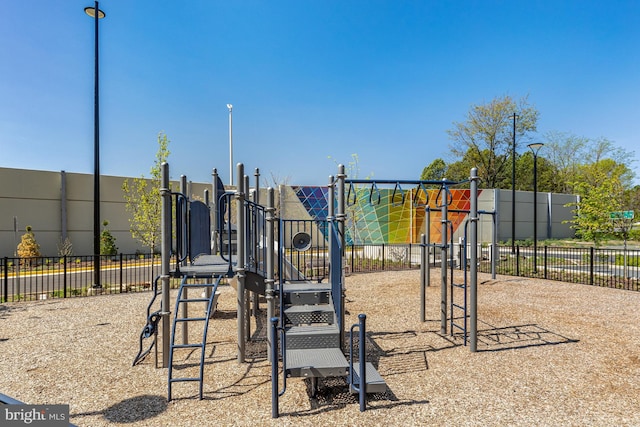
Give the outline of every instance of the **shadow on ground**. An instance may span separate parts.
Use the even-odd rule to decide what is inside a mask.
[[[152,418],[167,410],[167,401],[164,396],[152,395],[143,395],[126,399],[111,406],[102,411],[87,412],[83,413],[71,414],[70,418],[74,418],[88,416],[102,415],[107,421],[117,423],[133,423]]]

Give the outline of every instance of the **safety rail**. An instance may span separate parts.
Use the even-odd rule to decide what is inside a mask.
[[[267,223],[266,214],[266,207],[251,201],[245,200],[245,228],[248,232],[246,238],[247,243],[245,249],[247,254],[245,267],[247,271],[251,271],[266,277],[266,258],[269,247],[266,238]]]
[[[230,208],[226,209],[227,206],[231,206],[232,201],[236,193],[228,192],[219,195],[217,205],[219,208],[216,216],[218,223],[217,231],[218,229],[218,249],[223,260],[231,262],[232,256],[236,249],[233,244],[234,238],[234,222],[232,219],[232,213]]]
[[[328,230],[328,221],[324,220],[288,220],[282,219],[279,225],[279,239],[283,244],[279,245],[284,248],[282,256],[286,265],[281,267],[283,269],[290,268],[287,272],[288,280],[295,281],[304,280],[308,280],[320,282],[324,280],[328,277],[329,266],[328,251],[328,243],[326,237]],[[294,247],[293,237],[305,233],[310,239],[306,248]]]

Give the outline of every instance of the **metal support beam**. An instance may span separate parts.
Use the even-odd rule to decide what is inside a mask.
[[[245,211],[244,207],[245,201],[244,174],[244,165],[238,162],[237,169],[237,191],[235,197],[236,201],[237,219],[237,264],[236,268],[237,288],[237,344],[238,348],[237,359],[238,363],[243,363],[245,360],[245,343],[246,339],[245,332],[245,316],[246,312],[245,297],[245,243],[246,239],[245,220]]]
[[[477,237],[478,225],[478,183],[477,168],[471,168],[470,185],[470,246],[471,251],[470,258],[470,348],[470,352],[477,352],[477,270],[478,262],[477,255],[478,241]]]
[[[170,280],[169,276],[170,272],[170,265],[172,234],[171,203],[171,195],[169,185],[169,166],[165,161],[161,166],[161,185],[160,192],[162,200],[161,205],[161,285],[162,297],[161,301],[162,329],[161,340],[162,338],[162,368],[168,367],[169,360],[170,340],[170,294],[169,290]]]

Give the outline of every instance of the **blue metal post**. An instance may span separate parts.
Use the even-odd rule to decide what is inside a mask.
[[[278,338],[277,331],[278,317],[270,317],[271,327],[271,335],[273,338],[273,342],[271,346],[271,363],[272,399],[272,418],[279,418],[279,407],[278,372]]]
[[[478,205],[478,183],[477,168],[471,168],[470,187],[471,196],[470,205],[470,248],[471,252],[470,257],[470,313],[470,352],[477,352],[477,268],[478,264],[477,255],[478,242],[477,239]],[[466,287],[465,289],[465,299],[466,297]],[[465,250],[466,248],[466,240],[465,242]]]
[[[366,314],[359,314],[359,364],[360,371],[359,374],[360,379],[359,390],[359,398],[360,412],[364,412],[366,409],[366,356]]]

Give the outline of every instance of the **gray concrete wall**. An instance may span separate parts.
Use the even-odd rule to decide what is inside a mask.
[[[54,256],[58,254],[58,245],[65,232],[72,242],[74,255],[90,255],[93,251],[93,175],[85,174],[0,168],[0,256],[13,256],[27,225],[33,228],[43,256]],[[101,176],[101,221],[106,219],[120,252],[131,253],[149,250],[131,237],[128,212],[121,188],[126,177]],[[572,237],[574,233],[568,224],[562,222],[573,218],[572,209],[564,205],[577,200],[574,195],[539,193],[537,199],[539,239]],[[478,209],[490,212],[497,210],[497,241],[508,241],[511,237],[511,190],[483,190],[478,200]],[[533,193],[517,191],[516,196],[516,240],[533,238]],[[311,219],[291,188],[287,185],[283,198],[284,218]],[[481,215],[479,225],[479,242],[491,242],[492,215]],[[204,189],[211,191],[211,183],[189,183],[189,195],[204,200]],[[266,189],[261,188],[261,202],[266,202]],[[18,232],[14,234],[14,217],[18,218]],[[464,230],[461,226],[454,238],[462,237]],[[172,188],[179,189],[178,181],[172,181]],[[280,206],[280,200],[276,193],[276,205]]]
[[[572,208],[565,205],[577,201],[577,196],[564,194],[546,193],[539,192],[536,197],[537,221],[537,236],[539,240],[550,239],[557,239],[574,237],[575,233],[568,223],[563,223],[573,218]],[[515,222],[515,240],[533,239],[534,232],[533,228],[534,214],[534,196],[533,192],[523,191],[516,191]],[[512,239],[512,190],[493,190],[498,208],[498,241],[506,241]]]
[[[93,251],[93,175],[87,174],[0,168],[0,256],[13,256],[27,225],[31,226],[40,245],[43,256],[58,256],[58,246],[65,232],[72,244],[74,255],[90,255]],[[126,203],[123,196],[122,185],[127,177],[106,176],[102,175],[100,181],[100,190],[101,230],[103,220],[109,220],[108,228],[116,239],[116,244],[120,252],[126,253],[145,252],[149,250],[131,237],[129,220],[130,216],[126,209]],[[208,183],[190,183],[190,194],[204,200],[204,190],[211,187]],[[18,231],[14,234],[14,217],[17,217]],[[172,185],[176,190],[180,186],[176,180]],[[62,191],[65,182],[66,191]]]

